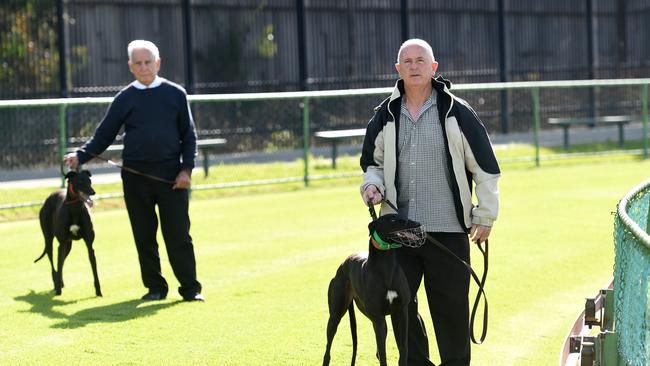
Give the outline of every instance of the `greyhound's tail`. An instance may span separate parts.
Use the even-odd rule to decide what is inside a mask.
[[[47,252],[47,248],[45,248],[43,252],[38,258],[34,260],[34,263],[38,262],[41,259],[45,256]]]
[[[357,335],[356,320],[354,308],[354,302],[352,301],[349,306],[348,311],[349,313],[350,327],[352,339],[352,343],[353,351],[352,355],[351,366],[355,365],[356,356],[357,352]]]

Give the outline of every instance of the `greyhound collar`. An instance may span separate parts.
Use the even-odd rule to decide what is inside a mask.
[[[371,240],[373,244],[377,249],[382,250],[396,249],[401,247],[401,244],[389,243],[382,240],[376,231],[372,234]]]

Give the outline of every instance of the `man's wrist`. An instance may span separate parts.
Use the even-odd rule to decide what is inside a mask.
[[[382,194],[383,197],[383,193],[379,186],[377,184],[368,182],[370,183],[366,183],[361,186],[361,190],[362,194],[364,192],[371,186],[375,187],[376,191],[381,194]]]
[[[473,216],[471,221],[473,225],[479,225],[488,227],[492,227],[493,226],[494,220],[489,218]]]

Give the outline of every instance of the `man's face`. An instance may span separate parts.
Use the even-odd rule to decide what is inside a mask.
[[[403,49],[399,57],[399,63],[395,64],[396,69],[401,79],[403,79],[406,86],[414,86],[423,85],[427,83],[431,83],[431,78],[433,77],[438,66],[437,62],[432,60],[431,56],[426,51],[424,48],[418,45],[410,45]]]
[[[134,49],[131,58],[128,63],[131,72],[139,82],[145,85],[148,85],[152,83],[156,77],[160,68],[160,59],[155,59],[153,54],[148,49]]]

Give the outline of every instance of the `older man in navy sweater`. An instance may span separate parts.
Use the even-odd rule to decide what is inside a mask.
[[[184,88],[158,76],[161,62],[158,49],[151,41],[135,40],[128,45],[129,68],[136,80],[118,93],[91,139],[80,150],[65,156],[64,161],[73,169],[100,154],[111,144],[123,126],[123,165],[131,169],[121,171],[124,196],[138,253],[143,283],[148,290],[142,300],[162,300],[167,296],[168,284],[162,275],[156,237],[158,220],[154,206],[158,206],[161,229],[172,269],[180,284],[179,292],[185,301],[204,301],[196,274],[196,265],[192,239],[189,233],[190,221],[188,212],[191,175],[196,154],[196,131]]]

